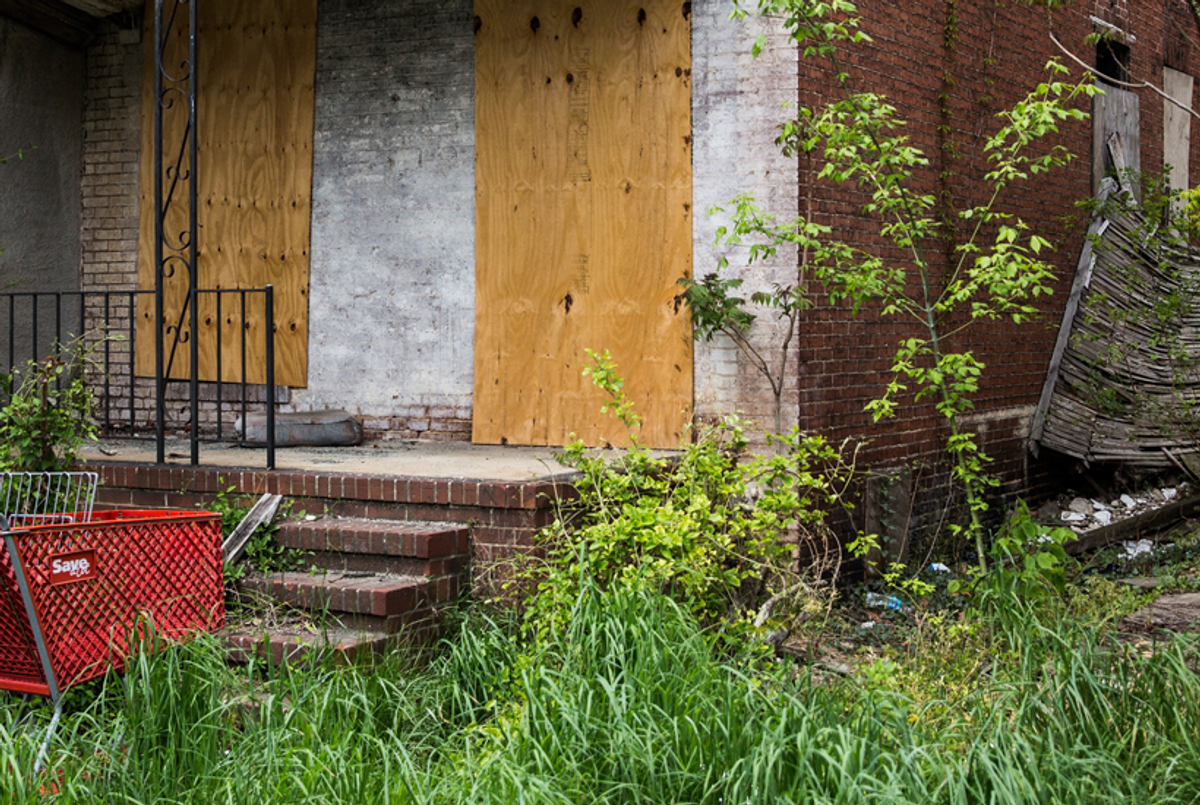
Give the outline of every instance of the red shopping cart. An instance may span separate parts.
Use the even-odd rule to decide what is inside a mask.
[[[48,743],[61,711],[61,694],[69,687],[124,668],[125,660],[149,636],[177,642],[224,626],[220,515],[200,512],[123,510],[91,513],[95,476],[75,479],[47,478],[45,488],[59,488],[59,493],[37,493],[21,507],[26,511],[6,511],[0,518],[0,690],[49,696],[55,704],[55,715],[42,750]],[[63,500],[86,503],[80,511],[51,511]],[[29,479],[0,475],[0,486],[8,489]],[[86,487],[77,495],[73,485]]]

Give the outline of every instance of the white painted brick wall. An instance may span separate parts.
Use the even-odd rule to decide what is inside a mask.
[[[474,320],[474,77],[471,2],[321,0],[319,17],[310,292],[310,386],[292,394],[292,409],[342,407],[369,417],[377,430],[409,437],[443,420],[445,438],[466,438],[471,411]],[[704,212],[740,192],[752,193],[783,220],[797,214],[796,163],[781,156],[773,143],[786,103],[796,101],[797,54],[785,36],[757,21],[731,22],[729,0],[693,2],[694,273],[701,276],[717,266],[712,240],[718,222]],[[84,192],[85,288],[135,288],[141,46],[110,30],[90,49]],[[727,339],[696,345],[696,411],[707,418],[737,410],[768,424],[774,409],[770,388]],[[795,252],[746,271],[732,254],[730,271],[746,277],[745,293],[794,279]],[[763,319],[753,333],[766,352],[782,337],[782,329]],[[784,422],[796,421],[795,370],[792,366]],[[755,61],[749,49],[760,29],[770,33],[767,50]]]
[[[410,408],[470,409],[473,381],[474,295],[474,83],[472,7],[471,0],[380,2],[372,0],[323,0],[319,14],[310,312],[309,388],[294,395],[295,408],[342,407],[377,418],[402,417]]]
[[[730,21],[731,0],[701,0],[693,3],[693,111],[694,157],[693,198],[696,211],[694,234],[694,274],[697,278],[716,270],[720,253],[712,247],[717,227],[728,218],[705,215],[714,204],[722,206],[739,193],[748,193],[783,222],[798,215],[798,184],[795,160],[784,158],[773,142],[788,112],[783,106],[798,102],[798,50],[779,26],[756,19]],[[695,402],[698,415],[708,418],[738,412],[771,426],[775,401],[768,383],[726,337],[719,337],[710,343],[697,343],[695,353]],[[773,283],[794,283],[798,255],[791,249],[780,252],[773,260],[746,269],[744,253],[729,253],[728,276],[740,276],[746,281],[741,290],[746,298],[756,290],[769,290]],[[768,316],[757,321],[751,335],[759,351],[775,360],[785,329]],[[797,421],[796,366],[790,361],[783,413],[784,428]],[[759,33],[767,34],[767,46],[756,60],[750,49]]]

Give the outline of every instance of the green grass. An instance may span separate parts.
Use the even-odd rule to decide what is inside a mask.
[[[536,646],[524,645],[518,630],[477,613],[465,619],[442,653],[422,668],[400,654],[370,669],[321,666],[287,672],[225,665],[219,646],[208,639],[139,660],[120,683],[76,692],[55,744],[47,776],[30,778],[44,710],[32,725],[14,727],[15,699],[0,700],[0,764],[8,802],[48,801],[38,790],[55,781],[54,802],[121,803],[683,803],[1176,803],[1200,801],[1200,683],[1196,640],[1182,637],[1138,653],[1055,608],[1010,603],[929,637],[927,657],[900,658],[849,679],[816,677],[801,667],[757,654],[723,656],[688,613],[654,593],[586,593],[580,599],[566,629]],[[984,651],[987,662],[961,662],[960,654]]]

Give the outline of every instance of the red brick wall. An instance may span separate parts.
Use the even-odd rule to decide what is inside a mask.
[[[903,0],[895,3],[861,2],[862,28],[875,42],[843,54],[855,90],[884,93],[909,122],[906,132],[932,163],[919,175],[918,190],[949,197],[956,210],[985,199],[983,139],[998,128],[995,112],[1009,107],[1047,76],[1042,66],[1059,52],[1048,35],[1050,29],[1090,65],[1096,49],[1083,41],[1094,30],[1089,14],[1117,24],[1137,38],[1131,45],[1131,75],[1161,85],[1163,64],[1194,73],[1199,66],[1197,24],[1181,0],[1075,2],[1053,13],[1017,3]],[[1090,195],[1091,122],[1066,124],[1056,140],[1079,157],[1069,167],[1007,191],[1004,205],[1056,246],[1054,296],[1042,304],[1044,316],[1034,324],[980,323],[950,345],[953,350],[969,349],[987,366],[969,425],[978,432],[1007,493],[1035,496],[1062,467],[1053,456],[1036,461],[1023,449],[1030,416],[1039,397],[1086,228],[1085,216],[1074,204]],[[937,471],[946,435],[944,420],[929,406],[901,397],[901,416],[878,425],[863,406],[884,391],[897,341],[924,333],[897,318],[883,318],[869,309],[854,317],[845,306],[832,307],[819,301],[799,324],[800,427],[835,438],[870,439],[862,457],[871,466],[918,465],[925,480],[915,511],[927,519],[943,510],[945,473]],[[878,248],[878,223],[863,216],[864,195],[810,179],[801,158],[801,203],[811,188],[816,221],[834,227],[835,235],[861,247]],[[1162,168],[1162,100],[1149,90],[1141,90],[1141,164],[1144,171]],[[801,103],[811,106],[827,103],[836,95],[827,64],[812,59],[800,64]],[[1200,168],[1200,130],[1193,126],[1191,168],[1194,181]],[[933,247],[935,274],[949,265],[943,250]],[[947,22],[956,17],[954,36],[947,37]],[[1075,78],[1084,71],[1071,64]]]

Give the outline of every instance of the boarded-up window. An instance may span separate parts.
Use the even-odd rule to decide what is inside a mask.
[[[1101,180],[1121,167],[1135,173],[1140,171],[1140,108],[1138,94],[1100,82],[1104,94],[1095,96],[1093,100],[1093,142],[1092,146],[1093,168],[1093,193],[1099,192]],[[1123,167],[1114,164],[1110,140],[1114,134],[1118,135],[1115,142],[1119,144],[1119,156],[1124,162]]]
[[[1172,191],[1189,190],[1189,160],[1191,115],[1174,102],[1164,99],[1164,167],[1170,169],[1169,184]],[[1164,92],[1187,109],[1191,109],[1193,90],[1193,76],[1166,66],[1164,70]]]
[[[626,382],[625,390],[644,422],[641,436],[650,446],[677,447],[689,417],[692,391],[692,341],[688,307],[676,303],[677,279],[691,272],[690,3],[669,0],[581,3],[576,0],[476,0],[476,310],[474,440],[487,443],[562,444],[574,433],[590,443],[624,443],[624,427],[599,412],[605,398],[582,373],[587,361],[584,349],[610,350]]]
[[[271,283],[275,288],[277,382],[294,387],[307,385],[308,289],[317,0],[223,0],[199,3],[198,170],[198,281],[201,288],[259,288]],[[217,380],[217,330],[222,343],[221,380],[241,379],[241,332],[248,333],[248,381],[265,381],[262,301],[251,303],[243,320],[238,302],[227,295],[218,318],[215,297],[205,295],[199,305],[200,380]],[[139,255],[139,288],[154,288],[153,106],[154,76],[153,0],[148,1],[143,104]],[[142,376],[154,375],[154,307],[148,303],[139,312],[137,371]],[[181,270],[166,280],[164,328],[179,325],[188,281]],[[182,143],[183,115],[164,115],[164,143],[167,150]],[[187,202],[177,198],[164,228],[173,235],[187,229]],[[168,64],[179,65],[187,54],[181,34],[170,41]],[[171,377],[189,377],[187,349],[180,349],[174,358]]]

